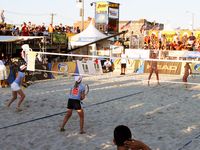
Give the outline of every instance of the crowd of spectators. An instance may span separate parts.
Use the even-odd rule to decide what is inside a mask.
[[[10,25],[8,26],[5,22],[4,24],[0,24],[0,35],[5,35],[22,36],[39,36],[48,35],[48,33],[58,32],[63,33],[75,33],[73,34],[79,33],[81,32],[79,27],[74,27],[66,25],[62,25],[62,23],[61,23],[58,25],[54,25],[50,24],[46,26],[45,23],[42,23],[42,25],[38,25],[34,24],[29,21],[28,23],[25,22],[19,26],[14,25]]]
[[[151,49],[168,50],[183,50],[196,51],[200,51],[200,39],[197,39],[193,32],[191,35],[186,34],[186,33],[181,36],[180,35],[176,33],[173,35],[172,36],[171,40],[168,40],[167,36],[164,34],[163,33],[160,37],[156,36],[157,35],[153,33],[150,35],[146,35],[144,38],[144,48],[147,49]]]

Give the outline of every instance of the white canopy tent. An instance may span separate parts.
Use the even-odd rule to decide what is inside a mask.
[[[16,42],[23,41],[31,40],[36,39],[42,39],[45,37],[43,36],[11,36],[1,35],[0,38],[0,43],[4,43],[5,44],[4,53],[9,54],[11,54],[12,57],[13,52],[15,52],[13,53],[17,52],[15,50],[13,51],[13,44]],[[44,52],[44,48],[42,48],[43,50]],[[1,48],[0,51],[1,53]]]
[[[108,37],[106,35],[102,33],[97,29],[95,27],[92,23],[92,21],[87,28],[82,32],[72,37],[71,38],[70,43],[71,47],[80,46],[82,46],[95,41]]]

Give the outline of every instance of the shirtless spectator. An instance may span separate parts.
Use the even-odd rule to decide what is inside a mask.
[[[127,126],[121,125],[117,126],[114,130],[114,137],[113,141],[117,147],[117,150],[151,150],[148,146],[141,141],[134,139],[132,139],[132,134],[130,130]]]

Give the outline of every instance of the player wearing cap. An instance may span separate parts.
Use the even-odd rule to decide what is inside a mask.
[[[11,83],[12,97],[8,103],[7,107],[8,106],[9,108],[11,104],[17,99],[17,95],[21,96],[20,97],[20,99],[17,105],[16,109],[17,111],[21,111],[22,109],[21,110],[20,106],[23,101],[25,97],[25,95],[21,88],[20,89],[20,85],[22,85],[25,75],[26,65],[21,65],[16,78],[12,84]]]
[[[83,128],[84,128],[84,111],[82,107],[81,106],[81,100],[83,100],[85,96],[85,86],[81,83],[82,79],[82,77],[80,76],[75,76],[75,83],[73,87],[71,87],[69,95],[68,103],[67,108],[67,112],[64,118],[63,122],[61,126],[60,131],[65,131],[64,127],[67,122],[71,116],[72,115],[72,111],[75,110],[76,110],[80,118],[80,134],[86,133],[85,132]]]

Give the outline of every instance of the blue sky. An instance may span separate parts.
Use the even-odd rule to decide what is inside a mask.
[[[174,28],[179,27],[187,28],[191,27],[192,21],[192,13],[194,13],[194,28],[200,27],[200,9],[198,8],[200,5],[200,1],[196,0],[135,0],[113,0],[110,2],[115,2],[120,3],[120,20],[137,20],[142,18],[146,19],[150,21],[154,21],[164,23],[168,27]],[[50,14],[52,13],[56,14],[54,19],[54,23],[57,24],[61,23],[65,24],[72,25],[74,21],[82,19],[79,16],[79,9],[76,5],[76,0],[0,0],[0,9],[4,9],[5,11],[6,22],[16,24],[20,24],[25,21],[26,22],[30,21],[37,24],[41,24],[44,22],[47,26],[50,22]],[[85,18],[89,17],[94,17],[94,6],[90,6],[90,2],[95,2],[95,0],[85,0]]]

